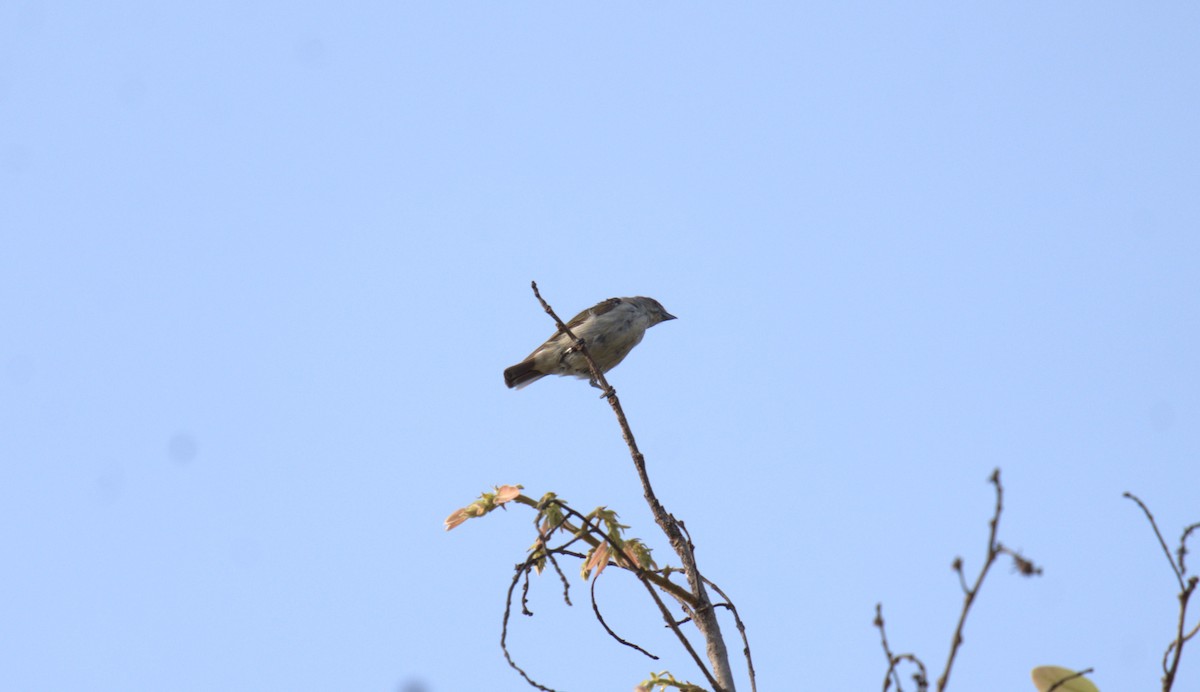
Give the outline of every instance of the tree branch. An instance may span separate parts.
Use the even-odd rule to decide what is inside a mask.
[[[643,488],[645,498],[656,522],[665,534],[681,562],[695,606],[695,622],[706,642],[706,653],[717,679],[712,682],[717,692],[736,692],[726,648],[714,609],[705,589],[702,577],[698,569],[692,547],[684,537],[676,519],[666,511],[653,491],[643,458],[615,391],[608,383],[589,352],[586,343],[574,335],[541,295],[535,282],[530,282],[533,293],[548,315],[553,319],[559,330],[572,340],[587,362],[594,381],[598,384],[614,411]]]
[[[1000,481],[1000,473],[998,467],[988,479],[996,488],[996,502],[994,514],[990,524],[986,559],[973,585],[964,593],[964,604],[953,636],[951,648],[945,668],[937,683],[937,690],[941,692],[945,689],[957,652],[963,641],[962,632],[971,607],[988,572],[1003,549],[996,539],[999,522],[1003,506],[1003,488]],[[961,559],[956,559],[955,566],[961,577],[962,563]]]
[[[1189,602],[1197,587],[1200,577],[1195,576],[1187,577],[1187,570],[1184,558],[1187,552],[1186,543],[1193,531],[1200,527],[1200,523],[1189,525],[1183,531],[1177,551],[1178,559],[1177,563],[1165,541],[1150,510],[1138,497],[1126,491],[1123,496],[1137,503],[1149,521],[1180,586],[1180,591],[1177,597],[1179,604],[1179,615],[1176,627],[1175,637],[1165,650],[1162,663],[1164,674],[1162,680],[1164,692],[1170,692],[1173,686],[1180,662],[1184,644],[1200,630],[1200,621],[1190,632],[1186,633],[1186,615]]]

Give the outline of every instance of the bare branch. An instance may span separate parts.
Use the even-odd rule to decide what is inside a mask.
[[[902,692],[902,686],[898,675],[895,671],[894,664],[895,658],[891,650],[886,636],[885,623],[882,613],[882,603],[876,603],[876,616],[873,623],[880,631],[881,643],[886,658],[889,664],[889,667],[883,683],[883,692],[888,692],[893,677],[894,677],[898,692]]]
[[[552,549],[554,553],[572,554],[566,548],[575,542],[582,541],[595,548],[602,540],[608,540],[603,530],[591,524],[587,517],[557,498],[551,502],[561,508],[567,516],[574,517],[594,532],[596,536],[565,520],[560,525],[561,529],[573,535],[572,539],[565,543]],[[643,570],[646,578],[678,600],[687,605],[695,605],[695,599],[687,590],[669,580],[666,575],[661,575],[652,570]],[[539,502],[525,495],[520,495],[512,501],[537,509]],[[662,571],[667,573],[678,568],[668,568]],[[623,569],[630,569],[625,565],[617,565]],[[614,549],[619,550],[619,546],[613,544]],[[573,555],[582,559],[583,555]]]
[[[1188,579],[1185,587],[1178,596],[1180,604],[1177,624],[1176,637],[1169,645],[1164,655],[1164,665],[1167,657],[1173,655],[1169,667],[1164,666],[1163,688],[1164,692],[1169,692],[1172,688],[1178,669],[1184,644],[1200,629],[1200,624],[1185,636],[1186,622],[1186,614],[1189,600],[1195,591],[1200,577],[1193,576]]]
[[[913,676],[919,692],[924,692],[928,687],[928,677],[924,663],[915,655],[910,653],[900,654],[893,654],[888,643],[882,611],[882,603],[876,603],[876,616],[873,624],[880,630],[881,644],[889,664],[883,683],[883,692],[888,692],[893,681],[896,683],[897,692],[902,692],[902,686],[897,667],[901,663],[907,661],[916,666],[918,670]]]
[[[1191,631],[1186,633],[1186,614],[1190,599],[1196,590],[1200,577],[1195,576],[1187,577],[1185,558],[1187,552],[1186,543],[1191,534],[1200,527],[1200,523],[1189,525],[1183,530],[1177,550],[1178,564],[1172,555],[1157,525],[1155,518],[1144,502],[1130,492],[1125,492],[1123,496],[1136,502],[1143,511],[1149,521],[1180,586],[1180,591],[1177,597],[1179,604],[1179,614],[1176,627],[1175,637],[1169,644],[1164,653],[1162,664],[1164,674],[1162,679],[1163,691],[1168,692],[1172,689],[1178,670],[1184,645],[1200,630],[1200,621]]]
[[[1173,557],[1158,527],[1154,516],[1140,498],[1129,492],[1124,492],[1123,496],[1136,502],[1143,511],[1151,525],[1153,530],[1176,577],[1181,590],[1185,589],[1184,577],[1184,573]]]
[[[561,549],[577,540],[582,540],[595,548],[601,541],[607,541],[615,551],[619,552],[621,547],[612,541],[600,527],[593,525],[587,517],[559,500],[554,501],[569,516],[576,517],[589,531],[584,532],[565,521],[563,525],[564,529],[574,532],[576,537],[554,551],[561,553]],[[680,586],[652,571],[636,569],[626,565],[617,565],[622,568],[633,572],[641,578],[645,578],[661,588],[686,606],[693,605],[695,601],[694,597]]]
[[[728,608],[734,616],[735,624],[738,629],[744,644],[744,655],[746,659],[750,680],[751,688],[751,692],[757,692],[756,683],[756,677],[751,655],[750,647],[746,633],[744,624],[740,617],[736,608],[731,599],[714,583],[706,578],[704,578],[704,582],[725,599],[724,603],[714,605]]]
[[[608,625],[604,619],[601,613],[596,600],[595,591],[596,584],[601,574],[597,574],[591,581],[590,594],[591,592],[591,601],[594,613],[597,619],[609,635],[618,642],[642,653],[653,660],[659,660],[659,657],[650,653],[638,645],[630,642],[617,635]]]
[[[965,575],[963,571],[963,561],[961,557],[957,556],[952,563],[952,570],[957,574],[962,592],[965,594],[969,594],[970,588],[966,582]]]
[[[1000,471],[997,467],[989,478],[989,482],[995,486],[996,500],[994,514],[989,523],[989,534],[985,560],[973,584],[968,587],[963,575],[961,558],[957,558],[952,566],[958,574],[960,582],[964,589],[964,603],[953,636],[949,655],[944,669],[937,681],[937,690],[941,692],[945,690],[957,653],[963,642],[963,630],[971,608],[990,569],[1001,554],[1007,554],[1013,557],[1016,570],[1026,576],[1041,575],[1041,569],[1028,559],[1002,545],[997,539],[998,529],[1003,507],[1003,488],[1000,478]]]
[[[703,673],[715,690],[722,689],[697,652],[675,622],[665,604],[647,580],[640,580],[659,608],[667,625],[677,637],[685,649],[691,656],[697,666]]]
[[[1094,672],[1094,668],[1088,668],[1081,671],[1079,671],[1071,675],[1058,680],[1049,687],[1045,692],[1052,692],[1071,680],[1085,676]]]
[[[996,537],[1003,504],[1003,489],[1000,482],[999,469],[995,469],[989,480],[996,488],[996,503],[993,517],[989,523],[989,534],[985,561],[975,581],[974,585],[965,589],[963,606],[954,632],[950,651],[944,671],[937,681],[937,690],[940,692],[945,689],[957,652],[963,641],[962,634],[965,622],[983,581],[999,553],[999,548]],[[956,560],[956,569],[961,573],[962,565],[961,560]]]
[[[529,685],[545,692],[557,692],[551,688],[546,687],[535,681],[519,666],[515,662],[507,648],[507,628],[510,617],[514,590],[522,575],[526,575],[531,568],[535,558],[532,554],[523,564],[518,565],[507,592],[505,609],[502,622],[501,648],[508,664],[521,675]],[[533,614],[526,610],[525,614],[529,615]]]
[[[551,551],[547,553],[547,558],[551,563],[555,569],[563,585],[563,597],[567,606],[571,606],[573,605],[570,599],[569,590],[570,587],[569,582],[563,571],[554,556],[556,551]]]
[[[1177,551],[1179,568],[1182,573],[1186,574],[1187,570],[1185,561],[1185,557],[1187,553],[1186,543],[1192,533],[1200,528],[1200,523],[1195,523],[1186,527],[1183,531]]]

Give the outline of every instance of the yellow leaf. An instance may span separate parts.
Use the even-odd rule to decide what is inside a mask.
[[[1040,666],[1033,669],[1031,673],[1032,679],[1038,692],[1047,692],[1055,683],[1075,675],[1077,671],[1057,666]],[[1099,692],[1098,688],[1087,678],[1080,676],[1067,681],[1055,688],[1055,692]]]

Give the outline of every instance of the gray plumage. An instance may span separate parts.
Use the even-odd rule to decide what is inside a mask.
[[[578,314],[566,325],[578,338],[583,339],[590,354],[601,372],[606,373],[621,362],[642,339],[648,328],[664,321],[675,319],[654,298],[640,297],[610,298]],[[547,375],[568,375],[591,380],[591,375],[586,359],[572,348],[573,343],[563,332],[558,331],[520,363],[506,369],[504,375],[507,387],[519,389]]]

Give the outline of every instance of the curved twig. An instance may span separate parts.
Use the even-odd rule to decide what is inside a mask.
[[[534,680],[519,666],[515,662],[507,648],[507,627],[511,614],[511,609],[513,597],[513,593],[522,574],[527,574],[528,570],[532,568],[533,559],[532,555],[523,564],[518,565],[507,592],[505,609],[502,624],[501,647],[508,664],[524,678],[528,684],[544,692],[557,692],[551,688],[542,685]]]
[[[591,581],[590,594],[591,592],[591,601],[594,613],[597,619],[608,634],[619,643],[634,649],[642,653],[653,660],[659,660],[659,657],[650,653],[638,645],[628,641],[619,636],[608,626],[601,613],[596,600],[595,590],[600,574],[596,574]]]
[[[897,692],[900,692],[900,688],[898,668],[899,664],[907,661],[918,668],[918,672],[913,674],[914,683],[916,683],[918,692],[925,692],[928,688],[928,682],[927,671],[921,659],[914,654],[910,653],[896,654],[889,662],[889,669],[885,677],[883,690],[888,690],[890,681],[893,677],[896,681],[897,687]]]
[[[914,654],[908,653],[895,655],[891,650],[887,639],[881,603],[876,603],[876,616],[873,623],[880,631],[881,644],[889,664],[888,669],[885,673],[882,690],[888,692],[894,680],[898,692],[902,692],[902,685],[897,666],[904,661],[908,661],[918,667],[918,672],[914,677],[920,691],[927,689],[928,682],[927,673],[924,663]]]
[[[568,580],[554,556],[554,551],[547,551],[547,558],[551,563],[555,569],[563,585],[563,597],[566,605],[571,606],[573,605],[570,599],[569,592],[570,585]]]

